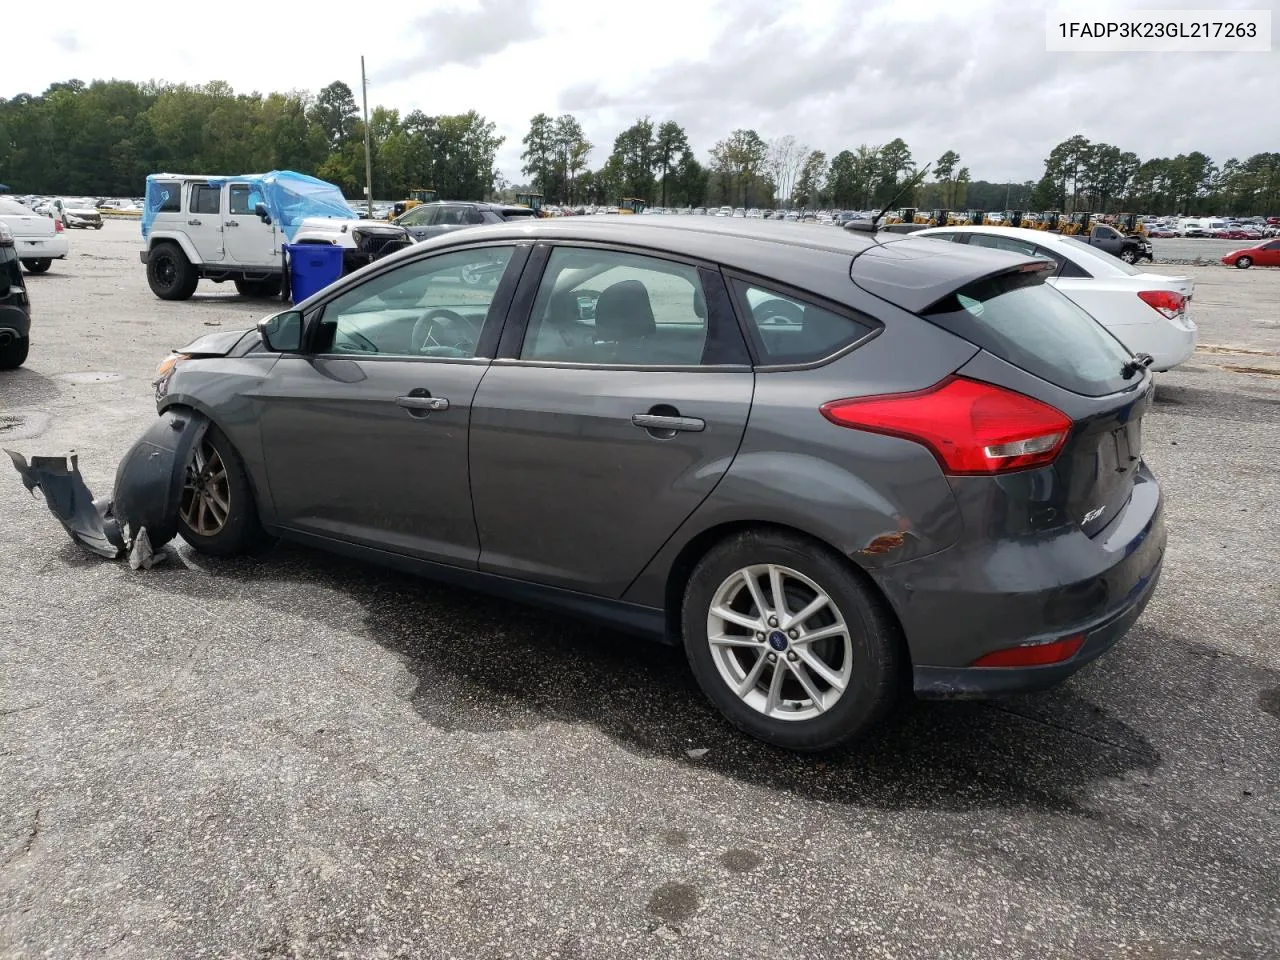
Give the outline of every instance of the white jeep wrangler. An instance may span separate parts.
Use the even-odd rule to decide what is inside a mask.
[[[241,295],[271,297],[288,291],[286,245],[316,243],[339,245],[344,249],[344,272],[349,272],[413,242],[405,228],[384,222],[359,219],[336,186],[292,171],[276,171],[267,174],[227,177],[154,174],[147,176],[142,225],[144,248],[140,253],[153,294],[164,300],[183,300],[192,296],[200,279],[233,282]]]

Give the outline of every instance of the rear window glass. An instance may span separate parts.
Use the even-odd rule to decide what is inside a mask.
[[[1134,267],[1098,247],[1072,237],[1062,237],[1061,241],[1069,248],[1073,257],[1084,262],[1092,276],[1120,275],[1131,276],[1140,274],[1145,271]]]
[[[981,280],[947,297],[925,314],[930,321],[1026,371],[1060,387],[1085,396],[1101,396],[1120,391],[1135,381],[1123,378],[1122,369],[1131,356],[1126,348],[1099,323],[1056,289],[1043,283],[1043,275],[1022,273]]]

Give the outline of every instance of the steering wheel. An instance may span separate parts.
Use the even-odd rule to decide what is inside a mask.
[[[429,311],[416,321],[411,336],[410,353],[429,353],[437,351],[441,354],[455,356],[473,356],[479,332],[473,321],[450,309],[437,308]]]
[[[346,341],[354,348],[352,352],[361,352],[376,353],[380,352],[377,346],[365,336],[353,330],[335,330],[334,341],[335,348],[340,342]]]
[[[753,313],[760,325],[791,324],[802,324],[804,315],[802,308],[791,302],[777,298],[773,298],[763,302],[753,309]]]

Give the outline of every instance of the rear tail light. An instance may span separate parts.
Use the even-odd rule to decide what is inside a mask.
[[[1167,319],[1175,319],[1185,311],[1186,298],[1180,292],[1162,290],[1140,291],[1137,296]]]
[[[909,393],[832,401],[820,407],[823,415],[836,425],[915,441],[930,449],[946,473],[954,475],[993,475],[1052,464],[1064,444],[1072,426],[1070,418],[1052,406],[1019,393],[987,383],[952,376],[925,390]]]
[[[1085,638],[1084,634],[1077,634],[1045,643],[1020,646],[998,650],[984,655],[973,662],[973,667],[1032,667],[1049,665],[1063,662],[1073,657],[1083,645]]]
[[[64,225],[61,219],[55,217],[54,219],[55,233],[60,233],[64,232]]]

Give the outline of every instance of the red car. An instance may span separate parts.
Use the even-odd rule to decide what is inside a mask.
[[[1280,239],[1265,240],[1253,246],[1234,251],[1222,257],[1221,263],[1242,269],[1246,269],[1254,265],[1280,267]]]

